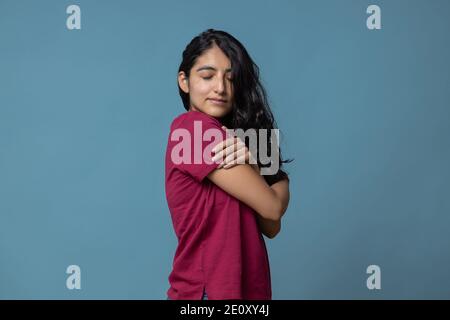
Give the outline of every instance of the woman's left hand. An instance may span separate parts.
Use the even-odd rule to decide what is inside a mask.
[[[217,167],[227,169],[233,167],[238,164],[251,164],[254,169],[259,173],[259,168],[253,156],[248,149],[245,144],[240,138],[233,135],[225,140],[217,144],[212,150],[215,154],[212,160],[215,161],[218,159],[223,159],[222,163]],[[227,130],[226,126],[222,126],[222,129]]]

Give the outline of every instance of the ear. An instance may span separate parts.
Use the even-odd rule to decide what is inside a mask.
[[[179,86],[182,90],[183,92],[188,93],[189,93],[188,79],[186,76],[184,71],[180,71],[178,75],[178,82]]]

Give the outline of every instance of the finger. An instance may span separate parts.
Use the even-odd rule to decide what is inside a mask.
[[[226,157],[234,153],[238,150],[236,144],[231,144],[233,145],[230,145],[223,150],[223,153],[225,157]]]
[[[225,157],[232,152],[234,152],[234,148],[233,139],[235,138],[230,138],[229,141],[222,141],[219,146],[219,144],[212,149],[214,150],[212,150],[215,154],[212,159],[214,161],[220,158],[224,158]],[[225,146],[230,145],[227,147]]]
[[[245,154],[248,150],[244,143],[239,139],[237,137],[235,144],[225,148],[221,154],[217,156],[217,159],[221,157],[222,158],[226,158],[224,159],[225,165],[227,161],[230,161],[240,156]]]
[[[233,162],[230,163],[229,163],[223,166],[224,169],[226,169],[236,166],[234,165],[238,165]]]
[[[213,152],[214,150],[217,155],[220,151],[224,152],[226,156],[230,151],[235,149],[229,147],[233,147],[236,141],[236,139],[237,138],[233,137],[221,142],[223,143],[219,146],[218,144],[217,146],[213,148]]]
[[[213,157],[213,161],[215,162],[219,158],[223,159],[219,167],[220,168],[229,163],[239,156],[240,155],[244,154],[245,156],[245,149],[243,149],[236,151],[234,149],[235,145],[232,145],[217,154]]]
[[[234,160],[234,153],[231,153],[233,154],[227,156],[219,165],[218,168],[221,168],[230,163]]]
[[[239,164],[245,164],[246,162],[245,155],[242,155],[237,158],[238,159],[233,160],[228,163],[224,165],[223,166],[224,169],[227,169],[235,166]]]
[[[212,161],[215,162],[217,161],[215,160],[222,159],[223,162],[224,158],[223,160],[224,156],[224,151],[219,151],[219,152],[215,154],[212,158]]]
[[[223,162],[223,166],[224,168],[229,164],[257,164],[257,161],[253,158],[251,154],[248,150],[247,148],[244,148],[239,150],[233,154],[225,158]]]
[[[225,147],[228,147],[233,145],[236,144],[239,138],[237,137],[231,137],[227,139],[226,140]]]
[[[229,147],[218,152],[212,157],[212,161],[214,161],[214,162],[219,159],[225,160],[224,159],[227,157],[231,155],[236,152],[234,149],[234,145],[229,146]]]
[[[257,164],[257,160],[256,159],[251,152],[250,152],[248,148],[245,148],[246,152],[246,163],[253,164]]]
[[[219,142],[217,145],[216,144],[212,150],[213,153],[217,153],[217,152],[222,150],[223,149],[223,145],[224,141]]]
[[[231,137],[218,143],[212,150],[212,152],[216,153],[222,150],[228,145],[232,144],[233,137]],[[230,140],[232,141],[227,141]]]
[[[238,164],[245,164],[246,162],[245,155],[240,155],[240,156],[236,158],[238,159],[233,160],[232,163],[237,165]]]
[[[233,160],[234,161],[231,161],[227,163],[223,162],[221,165],[221,167],[224,167],[222,168],[227,169],[236,165],[238,164]]]
[[[245,155],[248,151],[248,150],[246,146],[243,142],[239,141],[234,145],[234,152],[236,155],[235,157],[242,155]]]
[[[224,166],[225,165],[234,161],[239,158],[241,158],[244,160],[239,160],[244,162],[239,162],[239,164],[244,164],[245,162],[245,149],[241,149],[236,152],[233,152],[226,156],[223,162]]]
[[[257,164],[257,161],[255,157],[249,152],[248,151],[247,157],[248,155],[247,163],[252,164]]]
[[[236,143],[237,149],[238,150],[243,149],[247,149],[247,148],[244,142],[243,142],[239,139],[240,140]]]

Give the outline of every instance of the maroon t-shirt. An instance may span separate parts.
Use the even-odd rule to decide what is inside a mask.
[[[171,125],[165,160],[165,180],[166,196],[178,244],[174,258],[172,271],[169,276],[170,287],[167,292],[169,299],[184,299],[188,300],[201,299],[205,290],[209,299],[215,300],[236,299],[254,299],[267,300],[271,299],[271,286],[269,262],[264,239],[258,227],[255,211],[245,204],[213,184],[206,176],[218,166],[220,159],[215,164],[212,160],[211,150],[215,145],[226,138],[226,133],[221,127],[221,123],[215,118],[199,111],[188,111],[175,118]]]

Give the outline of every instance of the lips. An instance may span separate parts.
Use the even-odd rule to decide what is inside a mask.
[[[225,103],[228,101],[226,100],[221,99],[209,98],[209,100],[210,100],[221,103]]]

